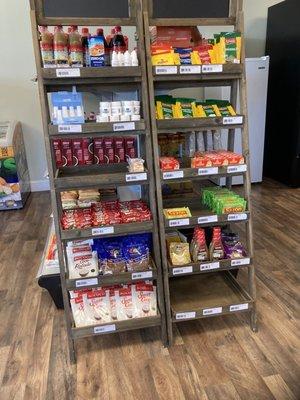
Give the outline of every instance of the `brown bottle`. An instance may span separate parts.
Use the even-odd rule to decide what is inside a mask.
[[[67,66],[68,64],[68,36],[63,30],[62,25],[59,25],[55,27],[54,36],[54,59],[57,66]]]
[[[69,34],[69,55],[70,65],[76,67],[82,67],[83,65],[83,50],[82,45],[81,36],[78,31],[78,27],[76,26],[72,26],[70,31]]]
[[[43,66],[45,68],[53,67],[54,66],[54,62],[53,41],[53,34],[49,31],[47,26],[41,26],[39,27],[40,37],[40,47]]]
[[[210,259],[211,261],[224,259],[224,248],[222,242],[221,233],[221,229],[220,227],[216,227],[214,228],[213,229],[213,235],[211,243],[209,249]]]

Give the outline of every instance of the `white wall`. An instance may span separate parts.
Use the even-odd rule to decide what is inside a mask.
[[[29,10],[29,0],[0,0],[0,34],[2,55],[0,65],[0,120],[15,119],[22,121],[25,138],[28,161],[33,190],[47,188],[47,182],[44,178],[46,167],[45,155],[37,85],[30,80],[36,75],[32,43]],[[245,5],[246,39],[247,57],[263,56],[265,44],[267,10],[269,6],[281,2],[281,0],[244,0]]]

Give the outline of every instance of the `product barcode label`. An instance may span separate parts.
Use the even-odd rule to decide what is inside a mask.
[[[171,171],[169,172],[164,172],[163,175],[163,179],[166,180],[175,179],[179,179],[184,177],[184,171]]]
[[[148,279],[153,277],[153,272],[151,271],[144,271],[146,272],[142,272],[132,273],[132,280],[144,279]]]
[[[95,236],[101,235],[112,234],[114,233],[114,227],[103,227],[101,228],[93,228],[92,231],[92,235]]]
[[[235,266],[248,265],[250,264],[250,258],[242,258],[244,259],[240,259],[232,260],[231,262],[231,266]]]
[[[229,214],[227,218],[228,221],[238,221],[247,220],[247,214],[243,213],[238,213],[234,214]]]
[[[115,123],[113,124],[113,128],[114,132],[124,131],[128,131],[135,130],[135,122],[126,122],[124,123]]]
[[[116,331],[116,325],[114,324],[110,325],[108,325],[102,326],[94,327],[94,334],[99,334],[111,332]]]
[[[98,285],[98,279],[96,278],[92,278],[88,279],[82,280],[77,280],[76,283],[76,288],[79,288],[91,286]]]
[[[159,75],[173,74],[177,74],[177,66],[156,66],[156,74]]]
[[[212,64],[210,65],[202,65],[202,73],[222,73],[223,71],[223,65],[216,64]]]
[[[234,305],[230,306],[230,312],[232,312],[244,310],[248,310],[249,306],[249,304],[247,303],[245,304]]]
[[[243,116],[233,116],[229,117],[223,117],[223,125],[238,124],[243,124]]]
[[[186,219],[170,220],[169,223],[169,227],[173,227],[184,226],[190,225],[190,219],[186,218],[188,219]]]
[[[135,174],[126,174],[126,182],[132,182],[143,181],[147,180],[147,173],[137,173]]]
[[[213,215],[211,216],[199,217],[198,220],[198,224],[200,224],[213,223],[218,222],[218,217],[217,215]]]
[[[196,318],[196,312],[187,312],[185,313],[176,313],[176,320],[181,320],[192,319]]]
[[[201,66],[193,65],[189,65],[187,66],[180,66],[180,74],[200,74],[201,72]]]
[[[247,170],[247,165],[245,164],[241,165],[233,166],[228,166],[227,169],[227,173],[233,173],[246,172]]]
[[[200,271],[205,271],[219,269],[220,267],[220,263],[218,262],[214,262],[212,263],[201,264],[200,267]]]
[[[191,266],[187,266],[189,267],[173,268],[172,273],[174,275],[179,275],[193,273],[193,267]]]
[[[58,132],[61,133],[82,133],[82,125],[76,124],[72,125],[58,125]]]
[[[56,69],[56,75],[58,78],[73,77],[79,77],[81,76],[80,69],[78,68],[65,68],[63,69]]]
[[[218,174],[219,170],[218,171],[218,167],[213,167],[209,168],[202,168],[198,169],[198,174],[199,176],[212,175]]]
[[[205,316],[210,315],[221,314],[222,312],[222,307],[215,307],[217,308],[204,309],[203,311],[203,315]]]

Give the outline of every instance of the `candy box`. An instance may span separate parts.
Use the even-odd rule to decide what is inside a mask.
[[[56,166],[57,168],[62,167],[64,163],[63,160],[62,148],[62,144],[60,139],[58,139],[52,141],[53,151],[56,164]]]
[[[82,141],[83,157],[83,161],[84,165],[92,165],[93,163],[94,156],[93,155],[93,140],[90,138],[83,138]]]
[[[104,147],[104,159],[106,164],[114,163],[115,161],[114,141],[113,139],[114,138],[104,138],[104,143],[103,141]]]
[[[125,151],[124,142],[124,138],[120,137],[118,137],[114,139],[115,157],[115,162],[117,163],[121,163],[125,162]]]
[[[103,164],[105,163],[104,150],[104,142],[103,138],[95,138],[94,141],[94,163],[97,164]]]
[[[175,159],[177,158],[171,157],[160,157],[160,169],[164,171],[171,170],[179,170],[180,166],[179,161]]]
[[[125,157],[128,158],[135,158],[137,157],[136,150],[136,143],[135,138],[131,137],[128,137],[124,139],[125,153]]]
[[[84,165],[83,150],[83,140],[81,139],[73,139],[72,142],[73,163],[74,166],[80,165]]]
[[[63,139],[62,141],[61,139],[62,155],[63,163],[63,167],[70,166],[74,165],[73,164],[72,145],[72,140],[68,139]]]
[[[188,218],[192,216],[190,211],[188,207],[183,207],[179,208],[176,208],[164,209],[164,214],[167,219],[186,218]]]

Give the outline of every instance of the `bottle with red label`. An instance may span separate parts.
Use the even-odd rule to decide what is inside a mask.
[[[105,55],[105,65],[108,66],[110,65],[110,49],[108,44],[104,35],[104,31],[103,28],[98,28],[96,32],[96,34],[97,36],[102,38],[104,43]]]
[[[115,29],[115,33],[113,37],[109,46],[111,52],[116,51],[114,52],[121,53],[125,53],[126,49],[126,43],[122,30],[121,26],[117,26],[113,29]]]
[[[67,66],[69,62],[68,47],[69,42],[68,44],[69,39],[68,38],[68,34],[63,31],[63,29],[62,25],[58,25],[55,27],[53,40],[54,52],[54,59],[57,66]]]
[[[40,47],[43,66],[45,68],[53,67],[55,63],[54,60],[53,36],[53,34],[48,30],[48,26],[41,26],[39,27],[40,37]]]
[[[224,259],[225,256],[223,244],[222,245],[221,228],[219,227],[214,227],[213,230],[213,235],[209,249],[210,259],[212,261],[216,261]]]
[[[76,67],[82,67],[83,65],[83,50],[82,45],[81,36],[78,31],[78,26],[74,25],[70,27],[69,38],[69,53],[70,65]]]
[[[90,36],[89,29],[87,28],[82,28],[81,42],[82,46],[83,58],[83,66],[86,67],[90,67],[89,54],[89,48],[88,41],[91,35]]]

